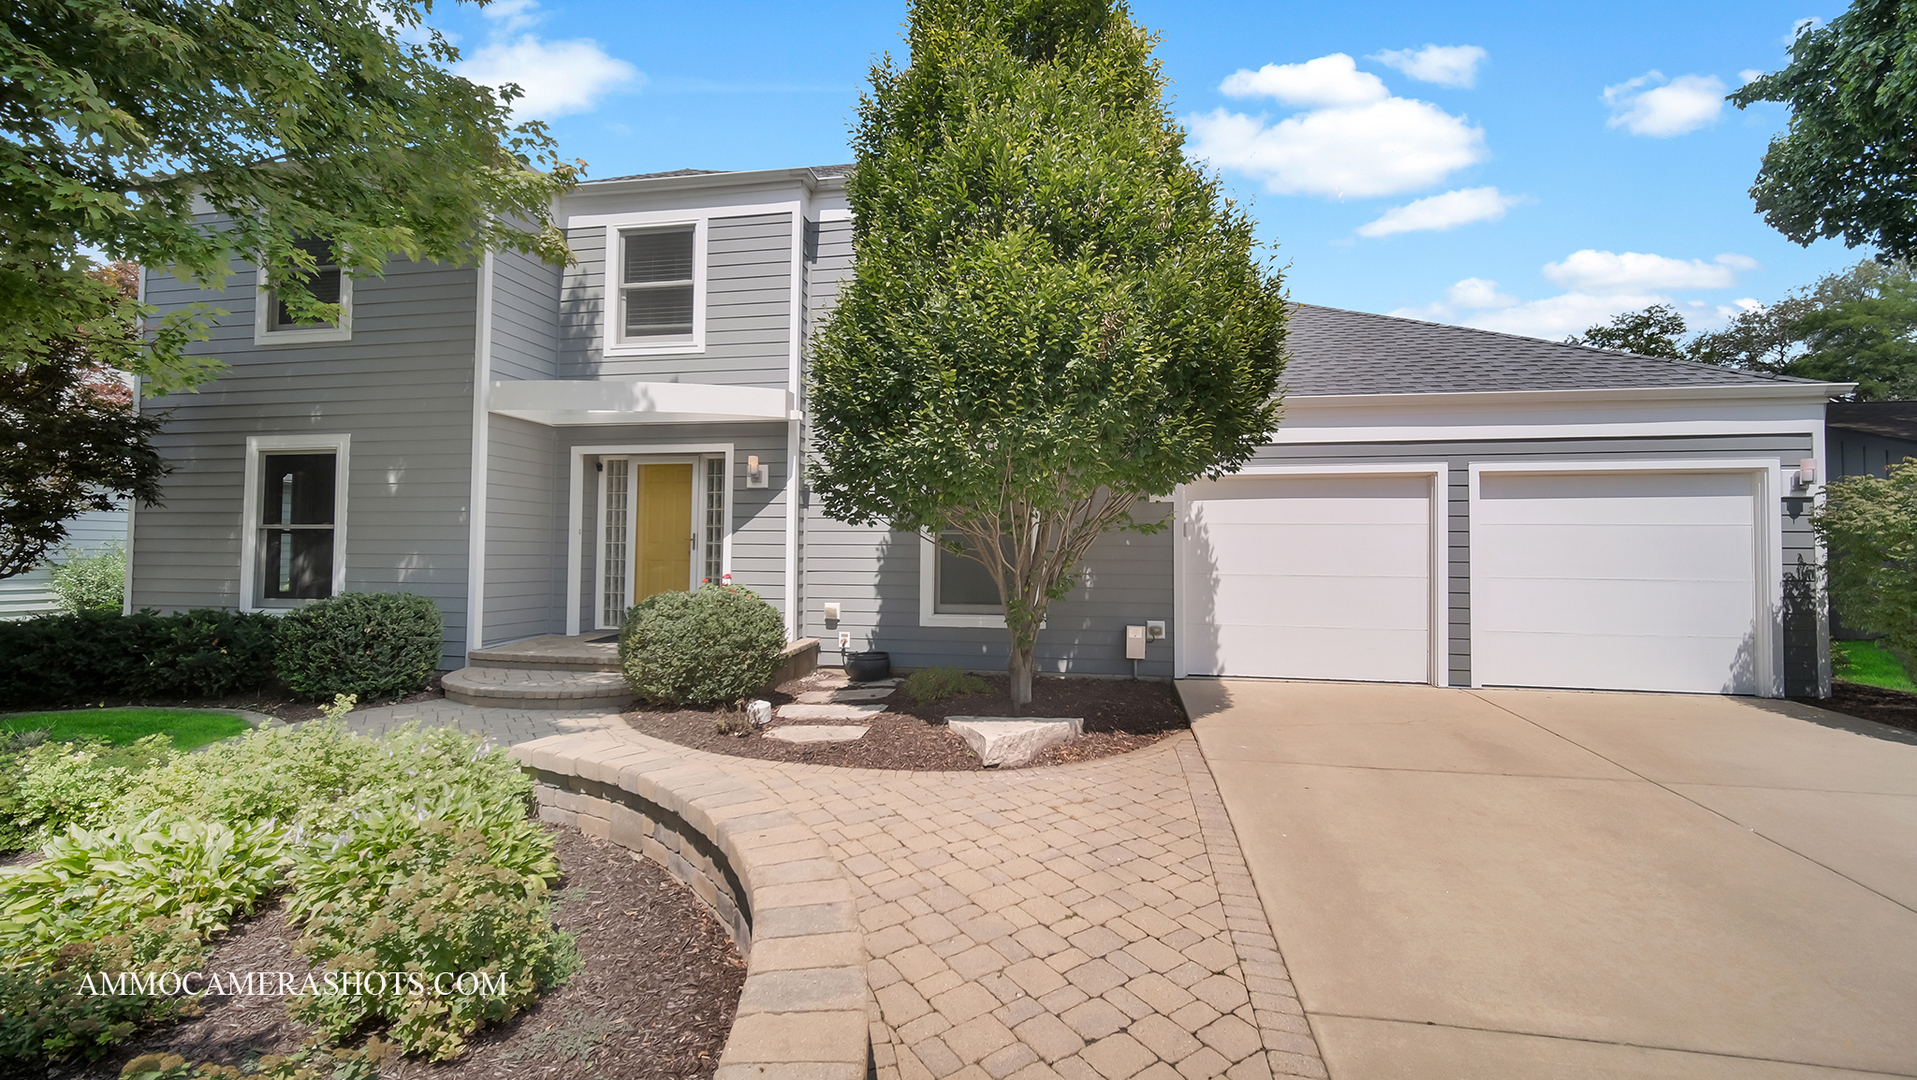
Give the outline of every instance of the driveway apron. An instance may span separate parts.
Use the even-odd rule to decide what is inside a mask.
[[[1332,1080],[1473,1077],[1777,1077],[1917,1076],[1917,735],[1788,703],[1705,696],[1512,690],[1472,691],[1401,685],[1192,680],[1179,684]]]

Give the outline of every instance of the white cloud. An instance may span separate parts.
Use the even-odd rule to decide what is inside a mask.
[[[496,0],[479,11],[488,20],[497,24],[499,32],[508,33],[534,25],[543,18],[543,14],[537,11],[539,5],[537,0]]]
[[[546,119],[593,110],[604,95],[622,89],[636,89],[645,85],[645,76],[629,63],[609,55],[590,39],[546,42],[530,34],[511,41],[496,41],[474,51],[454,69],[456,74],[474,82],[494,87],[515,82],[525,93],[512,104],[517,120]]]
[[[1714,262],[1678,259],[1645,253],[1627,252],[1621,254],[1584,248],[1559,261],[1546,264],[1541,271],[1548,280],[1568,290],[1600,294],[1640,293],[1673,289],[1718,289],[1734,286],[1737,273],[1757,268],[1757,262],[1746,256],[1731,254],[1719,255]]]
[[[1359,236],[1382,237],[1412,231],[1446,231],[1468,223],[1501,220],[1508,208],[1519,202],[1519,198],[1502,194],[1494,186],[1456,190],[1417,200],[1403,206],[1391,208],[1379,217],[1357,229]]]
[[[1267,116],[1250,116],[1221,109],[1185,118],[1192,135],[1191,154],[1216,166],[1263,177],[1270,192],[1359,197],[1399,194],[1438,184],[1454,171],[1485,159],[1484,130],[1427,102],[1390,96],[1377,76],[1357,71],[1351,57],[1340,53],[1293,65],[1268,65],[1255,72],[1243,69],[1225,80],[1220,89],[1234,96],[1266,96],[1310,109],[1272,124]]]
[[[1806,32],[1820,28],[1824,25],[1824,20],[1817,17],[1807,17],[1795,21],[1791,31],[1781,40],[1786,46],[1793,45],[1800,36]]]
[[[1552,340],[1561,340],[1567,336],[1581,333],[1593,326],[1607,323],[1616,315],[1667,301],[1668,297],[1657,294],[1626,294],[1594,295],[1578,292],[1567,293],[1493,310],[1475,312],[1461,320],[1461,325]]]
[[[1759,69],[1744,69],[1739,72],[1739,77],[1740,85],[1747,84],[1762,76],[1767,73]]]
[[[1667,81],[1660,72],[1652,71],[1639,77],[1605,88],[1602,99],[1614,111],[1606,126],[1625,127],[1633,134],[1666,138],[1696,130],[1715,122],[1722,111],[1726,87],[1716,76],[1684,75]]]
[[[1486,50],[1477,46],[1442,46],[1428,44],[1419,50],[1390,50],[1376,54],[1373,58],[1415,79],[1453,88],[1468,88],[1474,85],[1477,66],[1487,57]]]
[[[1225,79],[1219,89],[1229,97],[1270,97],[1286,104],[1308,107],[1344,106],[1381,101],[1391,96],[1380,78],[1373,74],[1356,70],[1354,58],[1342,53],[1335,53],[1300,64],[1282,65],[1268,64],[1256,71],[1241,69]]]
[[[1519,298],[1499,291],[1495,281],[1473,277],[1461,280],[1446,290],[1446,303],[1459,308],[1478,310],[1514,307],[1522,303]]]

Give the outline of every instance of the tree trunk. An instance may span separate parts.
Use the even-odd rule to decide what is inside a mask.
[[[1031,702],[1034,670],[1034,644],[1019,646],[1015,644],[1008,659],[1008,667],[1010,686],[1010,698],[1014,706],[1014,713],[1019,713]]]

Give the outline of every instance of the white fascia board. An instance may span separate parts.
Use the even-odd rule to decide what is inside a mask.
[[[676,423],[719,421],[788,421],[793,415],[790,392],[786,388],[655,382],[638,379],[605,379],[597,380],[497,380],[490,382],[490,412],[552,426],[590,424]]]
[[[563,198],[567,203],[580,205],[604,199],[630,200],[633,195],[660,196],[696,193],[693,197],[710,198],[720,191],[789,191],[795,184],[808,191],[843,190],[845,176],[819,176],[809,167],[706,173],[692,175],[588,181],[577,186]]]
[[[627,191],[599,193],[599,197],[569,196],[560,207],[559,221],[562,228],[580,228],[614,224],[630,224],[634,214],[669,215],[695,214],[707,217],[720,218],[794,211],[806,192],[789,183],[722,190],[695,188],[665,192],[639,192]]]
[[[1539,438],[1738,434],[1808,430],[1821,423],[1829,394],[1842,391],[1846,384],[1779,384],[1709,388],[1663,388],[1640,390],[1534,391],[1491,394],[1420,394],[1293,396],[1283,399],[1283,419],[1269,441],[1278,444]]]

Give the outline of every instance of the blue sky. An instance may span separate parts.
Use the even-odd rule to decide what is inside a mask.
[[[1786,123],[1781,105],[1740,111],[1717,102],[1752,72],[1782,67],[1795,24],[1834,16],[1842,7],[1748,0],[1744,3],[1208,5],[1139,0],[1133,17],[1156,32],[1175,110],[1192,132],[1191,151],[1211,163],[1277,249],[1294,300],[1556,337],[1650,302],[1674,302],[1699,328],[1717,325],[1741,303],[1767,302],[1871,253],[1830,241],[1800,249],[1762,223],[1747,194],[1766,144]],[[486,9],[440,7],[433,18],[467,54],[462,73],[489,83],[513,78],[530,91],[522,111],[548,119],[566,156],[586,159],[592,179],[682,167],[749,169],[848,161],[847,131],[871,62],[881,52],[902,53],[903,2],[814,5],[498,0]]]

